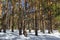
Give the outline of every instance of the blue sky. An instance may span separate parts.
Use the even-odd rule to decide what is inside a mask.
[[[22,0],[22,7],[24,7],[24,0]]]

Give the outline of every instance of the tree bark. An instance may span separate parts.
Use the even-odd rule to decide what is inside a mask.
[[[6,14],[4,14],[2,20],[2,28],[4,33],[6,33]]]
[[[37,21],[37,12],[35,15],[35,35],[38,36],[38,32]]]
[[[27,38],[26,26],[25,19],[24,21],[24,25],[23,29],[23,33]]]

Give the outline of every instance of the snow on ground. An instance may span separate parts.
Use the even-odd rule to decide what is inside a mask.
[[[12,32],[9,30],[7,30],[7,33],[5,33],[1,32],[0,35],[0,40],[60,40],[60,34],[57,30],[53,30],[53,33],[49,34],[47,32],[49,31],[46,30],[44,35],[42,32],[38,31],[38,36],[35,36],[34,30],[33,29],[31,33],[30,34],[27,29],[27,32],[28,36],[26,37],[23,35],[21,35],[19,36],[18,32],[19,34],[18,30],[16,30],[13,32]]]

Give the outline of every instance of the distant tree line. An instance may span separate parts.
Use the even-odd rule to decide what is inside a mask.
[[[18,29],[19,31],[19,35],[25,34],[23,35],[27,36],[27,31],[28,29],[30,33],[32,31],[30,30],[35,30],[35,35],[38,36],[38,30],[41,30],[41,32],[45,33],[46,28],[48,31],[48,33],[53,33],[54,27],[55,29],[56,24],[55,20],[57,20],[54,18],[60,15],[60,1],[58,0],[23,0],[25,1],[19,0],[4,0],[6,1],[2,0],[1,3],[2,1],[2,17],[0,19],[0,26],[1,24],[0,29],[0,33],[3,28],[3,32],[6,33],[6,29],[11,29],[11,30],[13,33],[15,29]],[[24,4],[21,3],[24,2]],[[25,6],[22,6],[23,5]],[[23,33],[22,34],[22,32],[23,32]]]

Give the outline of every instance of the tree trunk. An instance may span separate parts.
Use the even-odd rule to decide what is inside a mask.
[[[31,33],[31,24],[29,24],[29,33]]]
[[[22,21],[20,20],[19,19],[18,23],[19,35],[22,35]],[[21,21],[21,22],[20,23],[20,21]],[[20,24],[21,24],[21,25],[20,26]]]
[[[23,29],[23,33],[27,38],[26,26],[25,19],[24,21],[24,25]]]
[[[21,3],[20,5],[21,1],[22,0],[17,1],[19,2],[19,13],[18,16],[19,16],[18,20],[19,18],[18,23],[19,35],[22,35],[22,16],[21,7]]]
[[[49,10],[48,21],[49,21],[48,24],[49,28],[48,29],[48,33],[54,32],[52,30],[52,16],[50,11]]]
[[[3,28],[3,32],[6,33],[6,25],[2,25],[5,26]]]
[[[0,33],[1,31],[1,17],[0,19]]]
[[[35,15],[35,35],[38,36],[38,32],[37,21],[37,12]]]
[[[42,32],[45,33],[45,17],[43,13],[42,18],[42,22],[43,26],[42,24],[43,30]]]
[[[0,27],[0,31],[1,33],[1,29]]]
[[[6,33],[6,14],[4,14],[2,20],[2,28],[4,33]]]
[[[12,29],[11,29],[13,33],[14,31],[14,7],[12,10]]]

